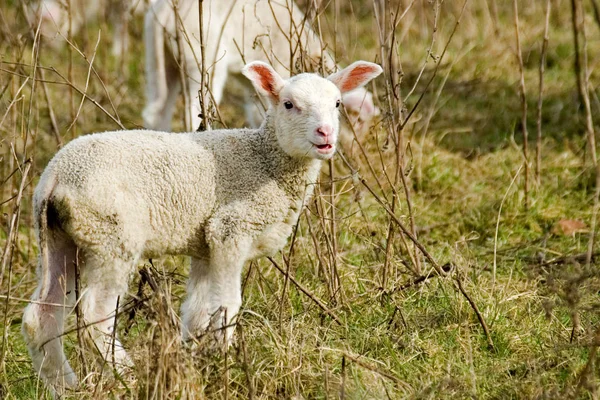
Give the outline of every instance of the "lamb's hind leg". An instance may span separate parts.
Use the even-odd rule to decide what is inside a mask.
[[[123,305],[123,297],[127,290],[129,277],[135,264],[135,260],[109,259],[105,256],[86,254],[85,268],[82,276],[85,287],[81,301],[81,310],[87,330],[101,356],[119,372],[123,372],[124,368],[132,365],[131,361],[117,337],[114,327],[117,316],[117,305]]]
[[[35,369],[54,391],[60,394],[67,387],[74,387],[77,383],[77,379],[65,356],[61,337],[64,331],[64,318],[75,303],[74,276],[76,257],[76,245],[64,235],[48,232],[48,261],[47,270],[40,265],[38,270],[39,282],[36,290],[32,297],[32,302],[26,308],[23,316],[22,331],[33,361],[33,365]]]

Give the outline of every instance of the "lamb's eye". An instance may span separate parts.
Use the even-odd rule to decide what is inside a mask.
[[[292,109],[293,107],[293,103],[291,101],[288,101],[284,102],[284,105],[286,109]]]
[[[337,100],[336,104],[336,108],[340,108],[339,107],[341,103],[340,100]]]

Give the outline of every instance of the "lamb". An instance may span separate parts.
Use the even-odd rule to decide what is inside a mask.
[[[254,60],[241,71],[270,105],[265,120],[259,129],[219,130],[210,135],[197,132],[178,134],[144,130],[97,133],[78,138],[61,149],[44,170],[33,196],[35,225],[40,251],[37,288],[23,315],[22,330],[36,371],[57,395],[77,384],[77,379],[63,352],[61,337],[65,317],[75,305],[74,277],[77,267],[82,280],[80,307],[85,324],[103,358],[118,369],[132,363],[113,331],[116,303],[127,291],[129,278],[135,270],[138,260],[168,254],[180,254],[192,256],[186,299],[182,306],[182,337],[186,340],[202,335],[209,329],[217,343],[231,340],[233,323],[241,305],[241,270],[247,260],[274,253],[284,246],[303,207],[311,195],[323,160],[330,159],[335,152],[339,129],[339,107],[342,94],[362,86],[383,72],[377,64],[359,61],[326,78],[308,72],[285,80],[268,64]]]
[[[127,26],[130,16],[141,13],[146,9],[144,0],[127,0],[123,1],[99,0],[88,1],[84,0],[71,0],[71,34],[77,34],[86,22],[98,17],[100,13],[106,12],[106,18],[114,27],[114,34],[112,40],[112,54],[118,58],[128,50],[128,43]],[[57,36],[67,37],[69,26],[69,15],[63,0],[40,0],[33,4],[32,8],[36,16],[30,20],[40,23],[40,30],[43,36],[57,40],[49,41],[54,47],[58,47],[64,43]]]
[[[251,99],[253,90],[239,74],[245,59],[262,60],[271,64],[280,75],[287,76],[300,64],[324,65],[325,70],[331,72],[337,68],[333,59],[306,20],[305,16],[293,1],[284,0],[205,0],[203,4],[205,56],[204,63],[209,74],[208,80],[215,106],[220,104],[227,80],[232,78],[241,83],[238,94],[244,99],[246,120],[252,127],[257,127],[263,119],[262,107]],[[185,88],[190,105],[186,113],[186,126],[197,129],[201,122],[198,92],[201,86],[201,62],[198,0],[178,0],[176,9],[173,0],[155,0],[146,13],[144,26],[146,58],[146,92],[147,104],[142,114],[145,128],[169,131],[178,94]],[[373,103],[372,94],[361,88],[344,95],[343,102],[357,128],[361,126],[380,113]],[[184,70],[185,82],[180,82],[180,67]],[[292,57],[291,48],[295,52]]]

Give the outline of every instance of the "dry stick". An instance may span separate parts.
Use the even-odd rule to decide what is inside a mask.
[[[592,383],[588,381],[591,374],[592,380],[594,376],[594,365],[596,361],[597,354],[600,343],[600,327],[597,328],[595,333],[594,338],[591,344],[591,349],[588,356],[588,361],[579,375],[579,381],[577,385],[576,390],[572,398],[577,399],[582,388]]]
[[[245,376],[247,384],[248,392],[248,400],[254,400],[254,386],[252,380],[252,375],[250,370],[250,366],[248,360],[247,348],[242,326],[242,324],[238,323],[237,328],[239,332],[239,341],[242,352],[243,362],[241,366]]]
[[[72,133],[71,137],[72,139],[76,137],[77,133],[76,124],[75,126],[76,119],[75,104],[75,100],[73,88],[69,89],[69,97],[70,109],[72,124]],[[72,0],[66,0],[68,16],[68,30],[67,35],[69,43],[72,41]],[[69,82],[73,82],[73,47],[70,44],[68,54],[68,73],[67,73]]]
[[[524,183],[525,211],[527,211],[529,206],[529,170],[528,147],[527,113],[527,107],[525,83],[524,70],[520,40],[519,27],[519,21],[517,0],[513,0],[514,21],[516,40],[516,50],[520,76],[520,97],[522,109],[521,124],[523,139],[523,153],[525,169]]]
[[[8,306],[11,289],[12,265],[12,261],[13,249],[16,245],[21,207],[21,200],[26,184],[27,176],[31,166],[31,159],[25,160],[25,162],[21,181],[10,221],[6,244],[3,252],[0,273],[0,287],[2,287],[2,281],[7,263],[8,263],[8,281],[7,296],[5,300],[3,329],[2,336],[2,344],[0,352],[0,365],[4,366],[4,361],[6,348],[6,344],[8,325]]]
[[[432,265],[438,274],[442,276],[446,276],[446,273],[433,258],[419,241],[412,234],[389,208],[383,202],[379,196],[370,188],[365,180],[362,177],[360,180],[370,193],[374,196],[377,201],[399,226],[406,236],[408,236]],[[468,301],[472,307],[478,318],[486,335],[489,344],[491,343],[491,349],[493,349],[493,343],[484,319],[476,305],[467,294],[464,288],[460,287],[460,282],[458,282],[458,288]]]
[[[14,301],[21,302],[29,304],[35,304],[48,306],[57,307],[70,308],[70,306],[65,304],[57,303],[53,303],[33,300],[25,298],[11,296],[5,295],[0,295],[0,299],[6,299],[10,301]]]
[[[580,30],[579,26],[581,17],[581,10],[579,6],[580,4],[578,0],[571,0],[573,37],[575,50],[574,65],[574,70],[576,77],[579,100],[579,104],[585,104],[585,94],[586,92],[582,78],[581,63],[581,56],[579,42],[579,34]],[[593,163],[595,166],[597,163],[595,136],[588,133],[587,136]]]
[[[113,112],[115,113],[116,119],[120,120],[117,109],[112,100],[112,98],[102,78],[95,68],[88,59],[85,53],[80,50],[77,46],[67,39],[66,39],[70,47],[74,50],[80,55],[82,59],[88,63],[89,67],[94,74],[98,81],[102,87],[104,92]],[[100,31],[99,34],[100,36]]]
[[[84,347],[84,343],[82,333],[83,332],[82,325],[84,322],[82,317],[80,299],[81,301],[81,273],[79,259],[79,249],[77,249],[76,253],[74,269],[75,273],[75,302],[74,309],[76,321],[77,335],[77,342],[79,347],[79,351],[80,361],[83,371],[84,376],[88,374],[87,367],[87,362],[85,356]]]
[[[97,39],[96,45],[95,45],[91,60],[89,61],[89,65],[85,85],[84,92],[87,93],[89,86],[92,70],[93,63],[95,59],[98,47],[100,43],[100,39],[101,37],[99,32]],[[71,130],[74,126],[79,118],[83,105],[85,101],[85,97],[83,95],[82,97],[75,116],[71,123],[66,130],[67,132]]]
[[[331,298],[332,301],[336,301],[336,296],[340,290],[339,283],[339,277],[336,276],[337,270],[334,266],[331,256],[333,253],[333,248],[330,237],[327,233],[327,220],[325,208],[323,204],[323,197],[321,194],[321,188],[319,184],[318,188],[318,195],[315,199],[315,206],[324,237],[327,250],[329,254],[329,262],[322,265],[328,265],[330,270],[325,273],[330,277],[331,291],[333,295]]]
[[[224,399],[227,400],[229,397],[229,374],[228,357],[228,353],[227,348],[228,350],[227,335],[227,329],[224,329],[222,333],[223,333],[223,341],[222,345],[223,359],[225,371],[223,375],[224,391]],[[222,326],[225,327],[228,325],[227,316],[227,308],[223,308],[223,321]]]
[[[589,94],[590,89],[589,82],[587,46],[587,38],[585,28],[585,18],[582,16],[580,25],[583,42],[583,61],[582,65],[583,69],[580,81],[583,86],[580,91],[583,96],[586,126],[586,132],[590,146],[596,174],[593,209],[590,230],[586,260],[586,266],[590,265],[592,257],[595,239],[598,212],[600,200],[600,164],[596,155],[597,150]],[[580,0],[578,0],[579,9],[582,10],[583,6]],[[578,24],[574,28],[576,32],[580,29]]]
[[[406,175],[404,167],[405,150],[404,139],[404,125],[399,126],[395,117],[396,113],[391,112],[391,122],[388,126],[388,137],[392,137],[395,142],[396,168],[393,187],[392,210],[395,214],[399,199],[397,189],[401,180],[406,201],[412,234],[417,237],[416,225],[412,205],[410,190],[406,180]],[[397,81],[396,67],[395,62],[397,58],[393,57],[394,53],[394,42],[396,39],[396,29],[400,20],[405,14],[399,15],[399,7],[395,14],[395,18],[392,24],[393,27],[387,37],[392,43],[387,47],[388,55],[388,60],[386,66],[389,71],[388,74],[389,83],[386,88],[390,110],[394,110],[394,104],[399,116],[401,115],[404,104],[400,92],[400,85],[403,73],[401,65],[399,66],[400,76]],[[386,251],[383,272],[387,276],[389,267],[391,252],[393,244],[394,231],[392,221],[389,221],[388,234],[386,245]],[[414,254],[410,254],[414,267],[416,274],[421,274],[421,265],[418,253],[417,248],[413,246]],[[434,23],[431,45],[428,51],[427,59],[429,56],[432,48],[434,44],[437,30],[437,12]],[[405,244],[405,238],[401,235],[402,240]],[[382,51],[386,44],[382,43]],[[411,253],[407,245],[407,253]],[[381,59],[385,59],[384,52]],[[394,90],[390,92],[390,86]],[[385,288],[385,284],[381,285]],[[383,279],[384,282],[388,279]]]
[[[23,142],[23,154],[22,163],[24,163],[27,158],[27,145],[30,133],[32,117],[33,103],[35,97],[36,83],[36,75],[38,68],[40,45],[39,28],[34,39],[33,53],[32,57],[34,62],[33,66],[32,77],[32,82],[31,90],[28,107],[26,122],[25,127],[25,136]]]
[[[68,86],[84,97],[98,108],[103,112],[117,125],[122,129],[126,129],[119,119],[111,114],[96,100],[87,95],[84,91],[80,89],[76,86],[53,67],[40,67],[38,68],[43,68],[49,70],[53,72],[60,77],[64,81],[55,81],[43,80],[37,79],[38,82],[67,85]],[[22,77],[29,78],[16,72],[7,70],[0,68],[0,72],[7,72],[16,76]],[[1,126],[1,120],[0,123]]]
[[[117,322],[117,318],[115,317],[114,320],[113,324],[113,328],[111,334],[111,352],[113,368],[116,364],[115,363],[115,352],[116,338]],[[115,316],[119,313],[118,312],[119,306],[121,296],[119,295],[117,298],[115,309]]]
[[[341,374],[342,376],[340,388],[340,394],[339,396],[340,400],[345,400],[345,391],[346,371],[346,362],[345,355],[343,355],[342,358]]]
[[[71,82],[73,81],[68,80],[53,67],[49,69],[63,79],[63,83],[65,84],[87,99],[93,104],[97,107],[103,112],[116,124],[122,129],[126,129],[125,127],[118,118],[118,114],[116,117],[111,114],[97,101],[89,96],[88,96],[86,92],[80,89]],[[57,83],[59,82],[48,81],[51,83]]]
[[[279,320],[280,334],[282,334],[284,325],[283,322],[284,305],[287,292],[287,288],[289,285],[290,265],[289,258],[286,258],[283,253],[282,256],[286,269],[285,277],[284,282],[284,286],[282,292],[279,309]]]
[[[393,44],[396,37],[395,32],[397,24],[393,22],[390,34],[384,41],[387,13],[383,12],[378,12],[378,9],[374,2],[375,15],[377,19],[383,18],[383,21],[379,21],[379,32],[381,56],[385,76],[389,83],[385,85],[389,107],[390,111],[394,109],[394,100],[399,104],[399,113],[401,113],[402,104],[402,100],[399,93],[400,85],[396,83],[396,75],[393,63]],[[396,143],[396,171],[393,186],[392,203],[392,212],[396,213],[396,207],[399,200],[398,194],[396,189],[398,185],[399,174],[403,174],[403,158],[401,155],[403,143],[403,131],[400,132],[400,137],[396,138],[394,134],[396,126],[396,114],[392,111],[388,123],[388,141],[391,136]],[[387,284],[393,248],[394,230],[395,226],[390,218],[388,225],[388,230],[386,240],[386,245],[381,283],[382,290],[386,290]],[[385,10],[384,2],[381,0],[379,4],[381,11]],[[395,18],[398,18],[398,8],[395,14]],[[389,56],[386,63],[386,52]],[[410,253],[408,246],[406,250]],[[417,268],[416,263],[413,267]],[[389,44],[390,38],[392,43]]]
[[[176,62],[179,69],[179,78],[182,86],[181,89],[183,96],[183,106],[184,110],[183,121],[185,130],[189,130],[191,126],[191,114],[190,112],[192,100],[188,91],[188,82],[186,78],[186,69],[187,61],[185,57],[183,48],[184,44],[182,34],[186,35],[183,21],[181,18],[179,11],[180,2],[178,0],[174,0],[172,3],[175,21],[175,41],[178,51],[178,58]]]
[[[335,313],[327,308],[325,304],[324,304],[315,296],[307,289],[303,287],[300,283],[296,281],[294,277],[288,274],[289,279],[296,287],[313,301],[318,306],[320,307],[325,314],[330,316],[334,321],[340,325],[342,325],[341,320],[337,317]],[[285,275],[287,273],[270,257],[266,257],[281,273]]]
[[[542,106],[543,100],[544,76],[547,50],[549,39],[549,22],[551,7],[551,0],[547,0],[546,11],[546,15],[544,33],[541,54],[539,69],[539,84],[537,110],[537,119],[536,126],[537,130],[536,147],[536,162],[535,173],[537,185],[541,185],[541,157],[542,135]]]
[[[429,273],[419,276],[411,281],[400,286],[395,288],[391,293],[400,292],[405,290],[411,287],[418,285],[431,279],[440,276],[439,274],[432,274],[431,271]],[[455,267],[450,263],[445,263],[441,268],[444,272],[448,273]]]
[[[182,39],[178,39],[179,35],[182,35],[182,38],[189,46],[196,65],[201,70],[201,63],[195,50],[195,44],[193,44],[186,30],[182,29],[181,31],[178,30],[175,37],[176,41]],[[185,60],[178,60],[179,66],[180,79],[182,80],[182,90],[184,97],[184,102],[189,103],[189,94],[187,94],[187,77],[189,77],[184,67],[185,63]],[[209,88],[212,82],[208,82],[204,85],[206,90],[214,104],[216,104],[212,90]],[[226,129],[226,125],[218,107],[215,107],[219,121]],[[183,28],[184,23],[178,12],[175,17]],[[218,47],[215,50],[215,60],[217,57],[217,53]],[[214,68],[216,63],[221,60],[219,59],[211,66]],[[186,108],[185,113],[190,112]],[[211,69],[210,65],[206,70]],[[179,47],[181,42],[177,42]],[[233,7],[236,4],[232,4]],[[229,12],[231,14],[231,8]],[[227,17],[229,19],[229,13]],[[219,41],[221,37],[219,36]]]
[[[205,80],[206,76],[205,53],[204,28],[203,30],[203,4],[204,0],[200,0],[199,3],[199,35],[201,55],[201,83],[200,90],[198,94],[201,108],[202,116],[202,122],[199,128],[192,127],[192,129],[198,129],[202,131],[206,130],[210,130],[210,123],[209,118],[207,113],[205,93],[206,91],[206,84]]]
[[[353,354],[341,349],[326,347],[321,347],[320,350],[323,350],[340,353],[342,354],[342,387],[345,376],[346,358],[353,362],[359,366],[377,374],[392,381],[398,385],[409,389],[407,383],[398,378],[393,371],[388,368],[383,362],[375,359],[375,364],[379,364],[383,366],[383,369],[375,365],[360,354]]]
[[[0,287],[2,287],[3,278],[6,267],[11,261],[13,248],[16,244],[15,241],[17,236],[20,213],[20,204],[26,184],[27,175],[31,167],[31,159],[27,159],[19,168],[24,168],[22,171],[22,176],[21,183],[19,187],[19,190],[15,199],[15,204],[8,228],[8,233],[2,257],[0,272]]]
[[[432,75],[422,91],[420,96],[414,105],[409,112],[406,118],[402,124],[401,124],[399,129],[403,129],[410,120],[412,116],[423,99],[429,87],[434,79],[437,75],[438,70],[441,63],[452,39],[460,23],[465,10],[469,0],[465,0],[461,9],[461,11],[453,29],[436,64],[434,69]]]
[[[521,165],[515,174],[511,182],[502,199],[499,207],[495,230],[494,241],[493,257],[492,278],[492,295],[494,294],[497,266],[497,248],[500,219],[501,214],[504,203],[514,183],[519,175],[523,165]]]
[[[53,108],[48,89],[46,83],[42,82],[42,86],[48,109],[49,116],[51,123],[53,133],[57,142],[58,147],[62,147],[63,145],[62,139],[60,133]],[[42,81],[46,81],[45,80],[45,73],[44,69],[40,69],[40,74]]]
[[[599,27],[600,27],[600,7],[598,4],[597,0],[591,0],[591,2],[594,12],[594,17]]]
[[[455,278],[458,288],[463,295],[467,300],[475,312],[478,319],[484,331],[488,344],[489,349],[493,351],[495,348],[492,340],[486,323],[483,317],[476,304],[466,292],[462,285],[462,280],[459,276]]]
[[[10,111],[16,103],[23,99],[24,95],[18,98],[17,97],[21,92],[24,88],[30,79],[30,77],[19,75],[20,76],[25,78],[25,80],[17,90],[15,94],[13,99],[6,108],[6,112],[5,113],[0,121],[0,128],[2,127],[6,118],[9,114]],[[6,72],[8,71],[4,70],[0,69],[0,71]]]
[[[53,132],[57,141],[57,145],[62,148],[62,140],[60,136],[60,133],[53,108],[50,99],[49,92],[47,86],[45,82],[45,71],[43,68],[39,68],[39,72],[41,77],[41,82],[45,97],[48,108],[49,116]],[[32,26],[26,7],[25,3],[21,1],[21,11],[26,20],[28,25]],[[30,29],[30,34],[32,39],[36,44],[39,39],[39,31],[40,27],[38,25],[38,29],[35,33]],[[39,53],[39,44],[37,44],[38,48],[37,52]]]
[[[291,259],[293,254],[294,248],[299,227],[299,219],[292,233],[289,250],[287,256],[282,252],[282,257],[284,262],[286,266],[286,274],[280,302],[279,315],[279,320],[280,332],[281,334],[284,326],[283,322],[284,305],[287,294],[287,289],[289,285],[289,274],[291,263]],[[249,277],[250,272],[249,270],[248,275]]]
[[[360,178],[360,180],[363,185],[374,197],[377,201],[397,224],[405,235],[409,237],[414,244],[418,247],[421,252],[433,266],[438,274],[445,276],[445,272],[441,269],[439,265],[433,258],[425,248],[411,232],[405,226],[392,211],[383,201],[380,196],[375,193],[368,184],[364,178]]]
[[[325,281],[326,285],[325,285],[328,291],[329,298],[332,299],[334,294],[329,278],[324,268],[325,263],[322,257],[318,239],[317,240],[316,234],[313,229],[312,224],[310,221],[310,216],[306,214],[306,217],[309,233],[313,241],[313,245],[315,250],[316,256],[318,260],[320,272],[322,274]]]
[[[336,195],[334,177],[334,168],[333,159],[329,159],[330,186],[329,196],[330,202],[330,209],[331,217],[329,226],[331,238],[331,251],[330,255],[331,259],[331,267],[332,269],[331,274],[336,283],[336,290],[339,294],[343,304],[343,292],[338,270],[337,259],[338,251],[337,240],[336,217],[335,207],[336,201]]]
[[[57,135],[59,134],[53,111],[49,102],[48,97],[46,83],[51,83],[46,81],[44,71],[49,68],[39,66],[41,79],[36,81],[41,82],[43,87],[48,104],[51,121]],[[90,66],[94,74],[102,86],[103,90],[110,105],[118,120],[120,121],[116,108],[108,91],[108,89],[101,78],[96,69]],[[77,51],[82,58],[87,61],[87,57],[85,55],[72,41],[69,37],[64,37],[62,33],[58,31],[58,33],[68,44],[71,50]],[[21,1],[21,12],[31,27],[32,24],[29,19],[29,15],[25,7],[25,3]],[[36,33],[32,32],[31,31],[32,39],[36,41]],[[60,144],[62,146],[62,139]],[[121,124],[121,128],[124,129],[122,126]]]
[[[332,271],[335,275],[340,293],[340,297],[343,303],[343,297],[342,285],[339,277],[337,261],[338,253],[336,218],[336,196],[334,170],[334,160],[330,159],[328,164],[329,168],[330,188],[329,193],[330,211],[331,217],[329,226],[330,230],[332,246],[331,258],[333,271]],[[318,35],[321,43],[323,43],[320,15],[318,11],[318,4],[313,0],[313,5],[316,16],[316,20]],[[324,62],[324,50],[322,45],[321,49],[320,62],[320,74],[326,74]],[[305,17],[308,17],[308,12]]]

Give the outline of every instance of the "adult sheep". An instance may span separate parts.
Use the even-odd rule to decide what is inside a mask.
[[[236,96],[243,97],[247,122],[254,127],[259,126],[263,118],[259,104],[252,100],[253,90],[239,74],[245,59],[260,60],[270,63],[280,75],[287,76],[300,65],[323,65],[326,73],[335,71],[337,67],[330,53],[307,21],[306,16],[292,0],[203,0],[203,33],[204,53],[201,52],[198,0],[157,0],[152,2],[146,14],[144,26],[146,58],[146,93],[147,103],[142,113],[145,127],[167,131],[171,130],[171,122],[177,99],[183,88],[190,106],[186,113],[186,120],[193,129],[197,129],[201,122],[198,91],[201,87],[202,78],[201,67],[203,54],[211,96],[217,106],[221,103],[226,82],[232,78],[237,82]],[[360,88],[343,96],[343,103],[353,119],[353,125],[361,131],[379,111],[373,103],[372,93]]]
[[[339,108],[342,94],[362,86],[382,72],[377,64],[359,61],[326,78],[306,72],[285,80],[268,64],[253,61],[241,71],[270,105],[264,122],[259,129],[221,130],[209,135],[197,132],[179,134],[140,130],[101,133],[80,137],[61,149],[43,172],[33,198],[35,225],[41,252],[38,271],[39,284],[23,316],[22,331],[36,370],[50,387],[58,393],[77,384],[77,379],[64,354],[61,339],[65,315],[75,304],[75,269],[79,268],[83,286],[80,302],[84,322],[102,356],[116,366],[130,364],[129,358],[112,331],[118,298],[126,293],[129,278],[135,270],[138,260],[165,254],[184,254],[192,257],[187,298],[182,306],[182,333],[184,340],[204,333],[207,328],[224,336],[215,340],[231,340],[232,324],[241,304],[241,270],[247,260],[274,253],[284,246],[318,176],[321,161],[333,157],[339,130]]]

